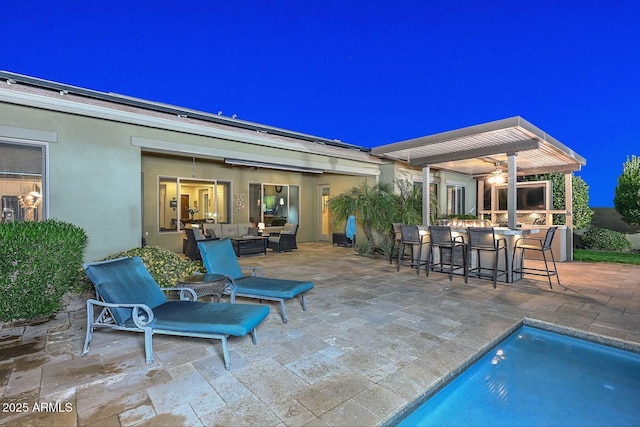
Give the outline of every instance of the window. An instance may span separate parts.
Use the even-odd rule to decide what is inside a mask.
[[[287,222],[298,223],[299,219],[299,187],[287,185],[275,184],[251,183],[249,186],[250,221],[253,223],[264,223],[268,227],[274,220],[279,221],[284,218]]]
[[[446,211],[446,215],[461,215],[466,213],[465,203],[466,197],[466,187],[461,185],[453,184],[455,185],[451,185],[447,184]]]
[[[215,180],[205,180],[171,177],[159,177],[158,204],[158,223],[160,232],[175,231],[183,228],[184,224],[209,222],[214,223],[224,223],[231,222],[231,199],[230,182]]]
[[[0,194],[2,203],[1,222],[22,221],[38,221],[45,218],[46,207],[44,197],[43,181],[45,160],[45,146],[35,145],[27,145],[0,141]]]

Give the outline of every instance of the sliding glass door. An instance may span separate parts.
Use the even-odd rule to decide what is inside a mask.
[[[282,225],[287,222],[299,223],[299,187],[282,184],[250,183],[249,190],[250,220],[254,223],[264,223],[266,227],[273,224]]]

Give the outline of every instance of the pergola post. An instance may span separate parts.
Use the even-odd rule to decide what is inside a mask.
[[[430,226],[430,216],[431,212],[430,203],[430,186],[431,182],[430,171],[430,165],[424,165],[422,169],[423,177],[422,200],[422,221],[423,225]]]
[[[508,223],[508,228],[513,229],[517,229],[517,219],[516,215],[517,207],[517,161],[516,163],[517,153],[507,153],[508,159],[508,178],[507,201]]]
[[[566,259],[569,261],[573,261],[573,231],[574,223],[573,225],[572,184],[572,173],[570,172],[564,174],[565,178],[565,199],[566,221],[565,221],[567,229],[566,230],[567,233],[566,238],[567,245],[566,250]]]

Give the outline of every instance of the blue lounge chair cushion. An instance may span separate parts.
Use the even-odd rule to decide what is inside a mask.
[[[249,333],[261,323],[269,315],[269,307],[261,305],[237,304],[217,304],[187,301],[170,301],[153,309],[154,319],[148,326],[154,329],[177,331],[188,331],[194,333],[210,333],[237,336],[243,336]],[[135,327],[134,320],[130,319],[124,324],[129,327]]]
[[[258,277],[247,277],[239,278],[236,282],[235,292],[239,294],[262,295],[270,297],[289,299],[294,297],[313,288],[314,284],[308,281],[299,281]]]
[[[85,272],[94,284],[98,292],[105,302],[117,304],[145,304],[153,309],[167,302],[167,298],[144,265],[140,257],[131,257],[90,264],[85,267]],[[112,308],[111,312],[118,325],[124,325],[131,317],[132,309],[128,308]]]
[[[243,277],[243,273],[229,239],[222,239],[222,240],[202,242],[198,243],[199,250],[202,254],[202,258],[203,264],[207,272],[213,272],[224,275],[231,278],[236,279]]]
[[[250,276],[245,276],[234,252],[229,239],[214,241],[202,241],[198,243],[204,265],[208,273],[222,274],[226,276],[230,284],[226,292],[230,294],[231,302],[234,303],[236,296],[265,300],[274,300],[280,302],[283,323],[287,323],[286,311],[284,301],[300,296],[303,311],[306,311],[305,292],[314,288],[313,282],[264,277],[262,269],[258,267],[250,267],[252,272]]]

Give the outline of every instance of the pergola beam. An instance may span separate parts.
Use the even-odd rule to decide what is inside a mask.
[[[412,166],[421,166],[429,164],[434,164],[490,156],[500,154],[513,154],[522,151],[531,150],[540,148],[540,142],[534,138],[529,140],[511,141],[506,143],[493,145],[485,147],[452,152],[444,154],[423,157],[412,159],[408,162]]]

